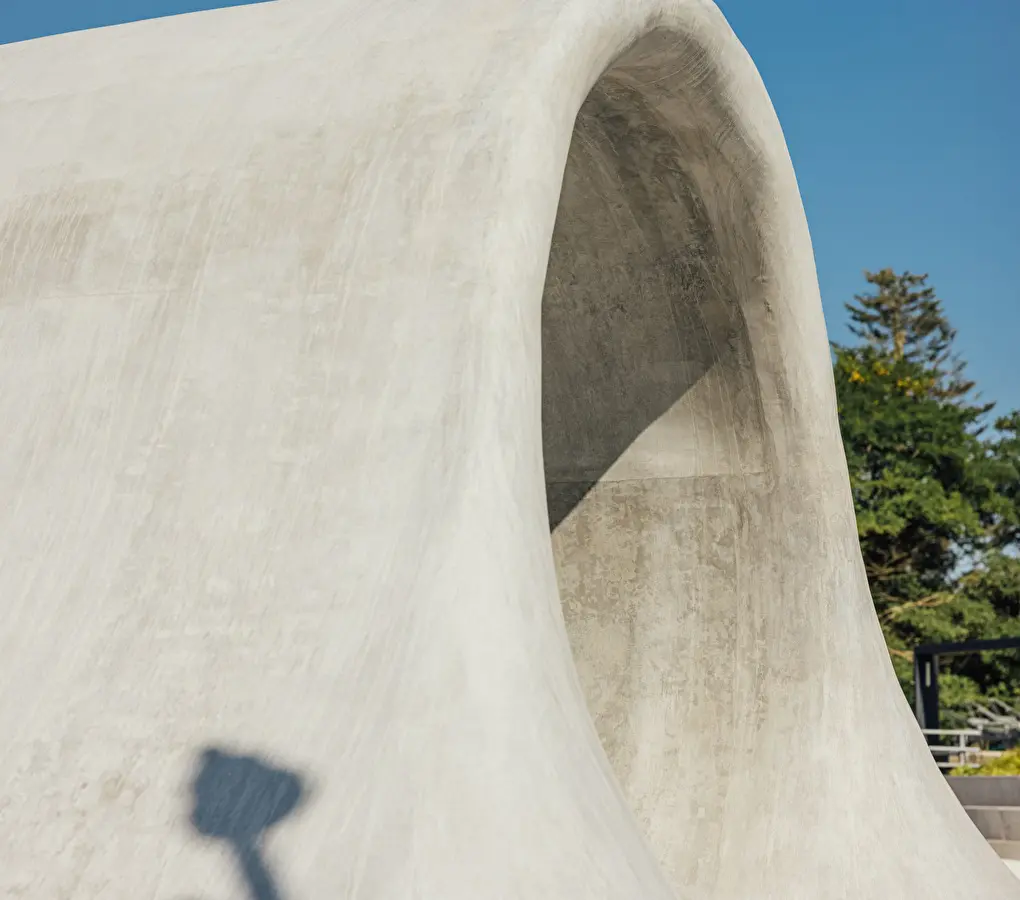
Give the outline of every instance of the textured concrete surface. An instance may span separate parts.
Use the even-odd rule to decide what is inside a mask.
[[[5,612],[0,629],[0,896],[41,900],[660,898],[811,900],[1018,898],[1020,887],[973,826],[935,768],[890,672],[860,562],[808,230],[781,130],[751,60],[707,0],[281,1],[0,47],[0,590]]]

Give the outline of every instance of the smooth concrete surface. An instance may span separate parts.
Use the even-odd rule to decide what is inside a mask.
[[[1020,886],[974,827],[935,767],[892,676],[860,560],[810,239],[784,137],[753,63],[708,0],[282,0],[0,47],[0,574],[1,896],[34,900],[412,900],[708,898],[712,900],[1007,900]]]
[[[1020,841],[1020,808],[1004,806],[969,806],[964,809],[984,837],[989,840],[1012,843]]]
[[[991,839],[989,844],[1003,860],[1010,863],[1010,868],[1016,870],[1020,863],[1020,842],[1016,841],[999,840]]]
[[[948,776],[947,782],[971,820],[1001,858],[1016,860],[1020,859],[1020,776]]]
[[[963,806],[989,806],[1020,807],[1020,776],[947,776],[947,782]]]

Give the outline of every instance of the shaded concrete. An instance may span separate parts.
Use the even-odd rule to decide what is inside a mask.
[[[1013,843],[1020,842],[1020,808],[1007,806],[969,806],[965,808],[969,816],[984,837],[990,841],[999,841]]]
[[[674,887],[684,896],[711,898],[758,896],[882,897],[970,890],[990,865],[989,879],[1004,881],[936,771],[895,688],[861,568],[831,396],[831,374],[813,369],[823,342],[779,286],[783,253],[772,240],[768,178],[701,47],[681,44],[688,67],[670,67],[664,59],[679,48],[675,36],[653,33],[596,84],[578,115],[563,187],[544,297],[544,448],[551,525],[568,633],[599,735],[621,783]],[[905,839],[912,848],[891,861],[889,849]],[[883,747],[883,765],[874,763],[876,741]]]
[[[946,780],[973,823],[1000,857],[1007,860],[1020,860],[1020,776],[949,776]]]
[[[207,748],[202,754],[192,785],[193,801],[190,823],[198,833],[208,838],[225,842],[233,853],[251,900],[282,900],[283,894],[265,856],[266,834],[296,810],[305,793],[302,780],[297,774],[265,764],[256,757],[239,755],[219,748]]]
[[[45,900],[225,898],[670,898],[844,900],[1015,898],[1019,888],[942,781],[894,683],[861,568],[810,241],[783,134],[755,69],[714,5],[704,0],[494,0],[488,3],[285,0],[0,47],[0,134],[0,213],[0,598],[0,734],[5,739],[0,791],[0,895]]]
[[[982,776],[947,776],[947,782],[963,806],[1010,806],[1020,808],[1020,776]]]

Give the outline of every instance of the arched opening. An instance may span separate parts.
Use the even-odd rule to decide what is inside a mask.
[[[721,85],[715,84],[701,47],[657,30],[629,50],[594,86],[576,119],[557,216],[543,301],[543,437],[548,506],[560,591],[574,657],[601,740],[636,812],[674,881],[699,881],[699,872],[677,872],[668,847],[686,832],[710,854],[719,824],[711,812],[721,779],[690,779],[695,765],[721,765],[709,745],[726,729],[736,677],[726,652],[736,633],[738,532],[747,526],[745,496],[767,493],[770,454],[746,311],[763,303],[767,270],[755,209],[759,182],[757,160],[730,116]],[[705,667],[694,647],[707,641],[718,647],[718,662]]]

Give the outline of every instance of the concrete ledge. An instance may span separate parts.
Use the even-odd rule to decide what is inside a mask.
[[[990,841],[1020,841],[1020,807],[983,806],[977,807],[969,806],[964,808],[984,837]]]
[[[946,780],[963,806],[968,807],[1020,807],[1020,776],[949,776]]]
[[[988,840],[989,844],[1003,860],[1007,860],[1015,862],[1020,866],[1020,841],[1000,840]]]

